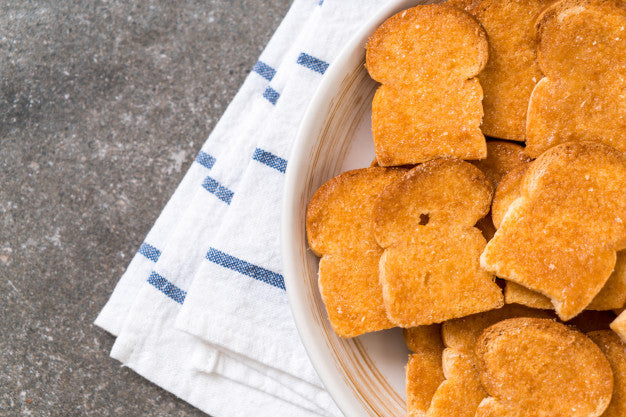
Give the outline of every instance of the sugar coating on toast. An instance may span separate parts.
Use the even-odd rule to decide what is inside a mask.
[[[617,253],[615,269],[598,294],[593,299],[586,308],[588,310],[607,311],[623,307],[626,300],[626,251],[621,251]],[[552,303],[548,297],[510,281],[507,281],[504,292],[506,304],[515,303],[538,309],[554,309]]]
[[[552,317],[549,312],[527,308],[522,306],[506,305],[501,308],[447,321],[442,326],[442,335],[446,349],[444,353],[444,371],[447,379],[440,386],[434,396],[432,404],[427,415],[432,417],[463,416],[473,417],[481,401],[487,396],[481,385],[476,368],[476,360],[474,349],[476,341],[482,332],[489,326],[507,318],[518,317]]]
[[[626,252],[621,251],[617,253],[615,269],[600,291],[586,308],[593,310],[611,310],[623,306],[626,301]],[[495,226],[498,227],[512,202],[521,196],[521,187],[522,179],[529,165],[523,164],[506,174],[497,186],[492,205],[492,218]],[[515,303],[538,309],[554,309],[553,305],[550,299],[544,295],[511,281],[507,281],[504,292],[506,304]]]
[[[526,154],[523,147],[518,144],[510,142],[497,140],[489,140],[487,143],[487,157],[481,160],[470,162],[476,166],[485,174],[495,190],[500,182],[506,174],[522,165],[530,162],[530,158]]]
[[[366,54],[366,67],[373,79],[381,83],[372,103],[372,130],[378,163],[383,166],[421,163],[439,157],[457,157],[463,159],[480,159],[486,156],[485,140],[480,128],[483,113],[481,102],[483,95],[479,81],[475,77],[488,61],[488,47],[485,33],[472,16],[458,9],[444,5],[421,5],[403,11],[386,20],[368,40]]]
[[[484,134],[492,137],[520,141],[525,141],[526,119],[529,99],[535,86],[542,76],[536,57],[536,43],[534,29],[534,24],[541,11],[553,1],[551,0],[476,0],[467,2],[466,11],[475,17],[486,31],[489,43],[489,59],[484,69],[478,75],[484,94],[483,102],[484,116],[481,128]]]
[[[500,308],[448,321],[442,325],[442,335],[444,343],[446,347],[469,352],[473,355],[476,342],[479,337],[484,330],[494,324],[506,319],[523,317],[538,318],[554,318],[554,314],[549,311],[530,308],[524,306],[508,304]]]
[[[485,245],[485,240],[474,224],[488,212],[492,191],[491,185],[481,171],[469,163],[454,159],[438,159],[415,167],[399,180],[385,189],[376,203],[373,214],[373,224],[376,241],[385,250],[380,262],[380,278],[385,306],[390,320],[401,327],[412,327],[435,323],[503,306],[503,298],[500,288],[495,284],[493,275],[481,270],[478,258]]]
[[[393,327],[386,316],[378,274],[378,264],[382,251],[374,239],[371,228],[372,208],[383,188],[405,173],[403,169],[374,167],[345,172],[327,182],[319,188],[309,203],[306,219],[307,236],[310,248],[317,255],[322,257],[319,266],[319,288],[331,323],[336,333],[343,337],[352,337],[368,332]]]
[[[600,416],[609,405],[613,390],[613,375],[609,362],[598,346],[580,332],[549,319],[527,318],[515,318],[502,321],[486,329],[477,340],[476,351],[480,379],[484,388],[493,399],[480,404],[476,416],[495,415],[509,415],[591,417]],[[500,410],[501,414],[493,412]]]
[[[444,379],[442,360],[443,346],[439,325],[417,327],[403,330],[406,344],[413,352],[410,356],[406,368],[406,376],[407,410],[409,417],[424,417],[436,390]]]
[[[443,354],[443,366],[445,379],[437,389],[432,398],[432,401],[425,416],[430,417],[446,417],[450,416],[463,417],[473,417],[478,406],[483,399],[487,395],[482,386],[478,377],[478,372],[474,363],[473,356],[467,352],[453,349],[446,348]]]
[[[452,7],[455,7],[462,10],[468,11],[471,7],[473,3],[477,1],[478,0],[449,0],[445,2],[445,4]]]
[[[601,416],[604,417],[621,417],[626,416],[626,343],[621,340],[613,331],[606,330],[587,333],[587,335],[601,350],[607,358],[612,369],[614,378],[614,387],[611,401],[608,407]]]
[[[528,167],[528,163],[522,164],[508,172],[499,182],[495,191],[491,209],[493,223],[497,230],[500,226],[502,220],[508,209],[515,200],[521,196],[521,181]]]
[[[540,80],[532,93],[528,109],[526,132],[527,138],[527,153],[534,158],[551,147],[564,142],[576,140],[589,140],[602,142],[626,152],[626,106],[623,93],[626,88],[626,6],[621,0],[563,0],[557,2],[541,14],[536,26],[538,42],[538,60],[545,77]]]
[[[604,144],[589,142],[569,142],[550,149],[532,163],[523,177],[520,197],[511,204],[495,236],[487,245],[481,257],[481,265],[498,276],[549,296],[561,320],[568,320],[583,311],[600,291],[613,271],[616,261],[616,251],[623,249],[626,244],[626,200],[623,193],[626,182],[626,157],[620,152]]]
[[[530,160],[524,151],[523,147],[517,144],[509,142],[497,140],[489,140],[487,144],[488,153],[487,158],[477,161],[471,161],[471,163],[478,167],[486,176],[495,190],[499,183],[506,174],[517,167],[528,162]],[[491,212],[477,222],[476,227],[480,230],[487,241],[491,240],[496,231]]]

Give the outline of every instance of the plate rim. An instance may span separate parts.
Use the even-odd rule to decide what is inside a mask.
[[[363,405],[341,378],[329,362],[322,342],[318,340],[307,324],[310,319],[308,312],[302,302],[302,294],[304,290],[304,282],[300,278],[295,259],[299,256],[295,235],[291,226],[305,220],[296,218],[296,209],[298,196],[295,192],[299,182],[305,179],[302,166],[307,163],[305,156],[310,145],[309,141],[314,135],[310,132],[317,132],[338,87],[348,73],[347,64],[357,52],[362,53],[365,41],[384,20],[399,11],[420,3],[427,3],[414,0],[394,0],[380,7],[374,14],[350,40],[327,70],[309,104],[300,124],[288,161],[285,179],[281,209],[281,254],[285,284],[289,303],[297,330],[313,366],[328,391],[342,412],[348,417],[357,417],[364,416]]]

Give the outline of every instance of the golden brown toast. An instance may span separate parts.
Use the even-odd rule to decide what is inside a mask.
[[[487,158],[477,161],[470,161],[485,174],[495,190],[501,180],[509,171],[530,160],[525,153],[523,147],[517,144],[505,141],[495,140],[488,140],[487,145],[488,152]],[[487,241],[491,239],[495,233],[496,229],[494,225],[491,212],[477,222],[476,227],[480,230]]]
[[[621,251],[617,253],[615,268],[613,272],[600,291],[593,299],[585,309],[589,310],[604,311],[613,310],[622,306],[626,300],[626,251]],[[545,309],[552,309],[554,308],[549,298],[537,292],[524,287],[511,281],[507,281],[505,287],[505,302],[508,304],[515,303],[534,308]]]
[[[472,4],[479,0],[447,0],[445,3],[446,5],[458,8],[459,9],[466,11],[471,8]]]
[[[485,33],[477,22],[468,14],[456,8],[440,4],[417,6],[403,11],[386,20],[368,40],[366,55],[366,67],[373,79],[383,84],[376,93],[372,105],[372,131],[379,165],[385,166],[421,163],[439,157],[455,157],[463,159],[482,159],[487,154],[484,136],[480,130],[482,115],[482,88],[475,77],[486,64],[488,57],[488,47]]]
[[[473,356],[466,352],[454,349],[446,348],[443,354],[443,366],[445,379],[437,389],[432,398],[432,401],[425,416],[430,417],[473,417],[478,406],[484,397],[486,397],[486,393],[482,387],[474,363]]]
[[[431,325],[421,326],[403,329],[403,338],[407,348],[413,352],[421,351],[425,349],[441,353],[443,350],[443,345],[441,333],[441,324],[433,324]]]
[[[489,59],[483,71],[478,75],[484,94],[483,103],[484,117],[481,129],[485,135],[505,139],[525,141],[526,115],[531,94],[535,86],[542,76],[536,57],[536,43],[534,29],[534,24],[541,11],[553,2],[550,0],[475,0],[469,1],[464,9],[475,17],[486,31],[489,43]]]
[[[486,329],[477,340],[476,349],[480,379],[484,388],[493,399],[483,401],[475,416],[500,415],[592,417],[601,416],[610,403],[613,390],[613,375],[609,362],[598,346],[580,332],[549,319],[527,318],[515,318],[502,321]]]
[[[406,379],[407,409],[409,417],[421,417],[425,416],[435,391],[444,379],[442,363],[443,344],[441,338],[440,325],[418,327],[404,330],[404,338],[407,345],[413,352],[410,356],[406,369]]]
[[[384,190],[374,208],[374,232],[376,240],[385,250],[380,262],[380,281],[382,285],[384,302],[390,320],[401,327],[410,327],[441,322],[447,320],[503,306],[503,296],[492,275],[480,269],[478,258],[486,243],[479,230],[474,227],[475,223],[488,212],[492,189],[485,175],[474,166],[466,162],[454,159],[440,159],[422,164],[412,169],[401,179]]]
[[[532,93],[528,109],[526,133],[527,137],[527,153],[534,158],[551,147],[563,142],[587,140],[598,141],[626,152],[626,106],[623,93],[626,88],[626,37],[623,32],[626,25],[626,3],[620,0],[560,0],[541,14],[536,26],[538,45],[538,60],[545,77],[540,80]]]
[[[531,164],[523,178],[520,197],[511,204],[495,236],[487,245],[481,257],[481,265],[498,276],[549,296],[561,320],[568,320],[585,309],[602,288],[613,271],[616,261],[616,252],[626,247],[626,205],[623,190],[626,185],[626,157],[620,152],[604,144],[589,142],[572,142],[553,147]]]
[[[510,142],[498,140],[489,140],[487,143],[487,158],[477,161],[470,162],[478,167],[487,177],[491,184],[494,190],[506,174],[522,165],[530,162],[530,158],[526,154],[523,147],[518,144]]]
[[[612,369],[614,378],[614,387],[611,401],[608,407],[601,416],[604,417],[621,417],[626,416],[626,344],[613,331],[607,330],[596,331],[586,334],[592,341],[596,343],[607,358]]]
[[[519,166],[513,169],[504,176],[498,184],[494,194],[491,210],[493,223],[497,230],[500,226],[502,220],[508,209],[515,200],[521,196],[521,185],[522,179],[528,167],[528,163]]]
[[[309,203],[306,219],[307,236],[310,248],[317,255],[322,257],[319,266],[319,287],[331,323],[336,333],[343,337],[351,337],[368,332],[394,327],[389,321],[382,300],[382,294],[378,274],[378,264],[382,251],[374,239],[371,228],[373,206],[383,188],[403,175],[405,169],[373,167],[345,172],[330,180],[319,188]]]
[[[611,310],[623,306],[626,301],[626,252],[620,251],[617,255],[615,269],[600,292],[596,295],[587,308],[593,310]],[[525,164],[504,175],[496,190],[492,204],[492,218],[495,226],[499,226],[506,212],[513,201],[521,196],[521,185],[522,179],[529,165]],[[505,303],[516,303],[539,309],[553,309],[553,305],[549,298],[537,292],[511,281],[506,281],[505,294]]]
[[[486,328],[504,319],[515,317],[553,317],[550,312],[530,309],[522,306],[506,305],[499,309],[492,310],[445,322],[442,327],[442,335],[447,348],[444,352],[444,372],[447,378],[437,390],[433,398],[432,404],[427,415],[431,417],[474,416],[482,399],[486,397],[475,368],[476,360],[474,349],[477,339]]]
[[[507,304],[501,308],[492,310],[445,322],[442,326],[442,335],[444,343],[446,347],[468,352],[473,355],[475,346],[477,340],[484,330],[494,324],[506,319],[523,317],[536,318],[554,318],[554,315],[551,311],[534,309],[519,305]]]

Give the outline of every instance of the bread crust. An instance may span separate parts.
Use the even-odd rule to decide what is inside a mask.
[[[522,179],[521,196],[510,205],[498,230],[481,255],[481,266],[499,276],[550,297],[561,320],[569,320],[586,308],[601,290],[612,273],[616,263],[616,251],[623,249],[626,242],[626,225],[622,219],[626,216],[626,201],[622,191],[626,186],[626,160],[624,154],[604,144],[589,142],[570,142],[551,149],[531,164]]]
[[[626,4],[620,0],[562,0],[556,2],[542,13],[536,22],[536,35],[538,39],[538,61],[545,76],[536,84],[529,101],[526,129],[527,143],[526,151],[532,157],[536,157],[549,148],[568,141],[598,141],[614,147],[622,152],[626,152],[626,138],[623,133],[626,128],[626,109],[622,95],[626,87],[626,37],[623,32],[626,22]]]
[[[378,264],[382,251],[375,241],[371,228],[372,208],[382,189],[405,173],[405,169],[372,167],[345,172],[329,180],[316,191],[307,208],[306,222],[307,236],[310,248],[316,255],[320,256],[318,285],[333,329],[340,337],[353,337],[364,333],[393,327],[387,316],[382,300],[382,292],[378,276]]]
[[[502,321],[486,329],[478,339],[475,349],[478,360],[479,377],[484,388],[499,406],[508,412],[504,415],[517,415],[510,413],[516,411],[528,416],[554,416],[589,417],[600,416],[609,405],[613,390],[613,375],[609,362],[598,346],[583,334],[553,320],[533,318],[514,318]],[[483,409],[476,415],[491,415]]]
[[[387,19],[368,40],[366,54],[366,67],[373,79],[382,84],[376,92],[372,105],[372,129],[377,159],[380,166],[393,166],[419,163],[440,157],[455,157],[465,159],[481,159],[487,156],[485,140],[480,128],[483,115],[482,105],[483,91],[476,76],[486,64],[488,59],[488,46],[485,32],[472,16],[454,7],[439,5],[422,5],[407,9]]]
[[[379,198],[374,209],[373,228],[377,242],[384,250],[380,263],[379,275],[383,290],[383,298],[389,319],[400,327],[411,327],[430,324],[503,306],[502,294],[492,275],[480,269],[478,259],[486,242],[474,224],[488,212],[492,189],[491,185],[481,170],[466,162],[454,159],[440,159],[425,163],[414,168],[401,179],[385,189]]]

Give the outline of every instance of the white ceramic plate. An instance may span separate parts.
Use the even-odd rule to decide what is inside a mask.
[[[331,178],[346,170],[369,166],[375,155],[371,132],[371,102],[377,85],[365,71],[365,45],[368,38],[384,20],[400,10],[425,2],[402,0],[395,0],[389,2],[352,40],[327,72],[304,118],[290,158],[286,176],[282,224],[282,247],[285,279],[290,303],[298,330],[313,364],[329,392],[347,417],[380,416],[402,416],[406,414],[404,370],[409,353],[404,345],[400,329],[378,332],[347,340],[336,337],[330,325],[317,286],[318,258],[308,250],[305,229],[305,215],[307,204],[318,187]]]

